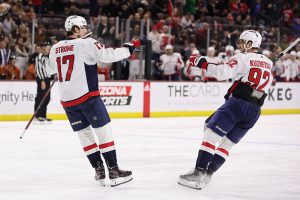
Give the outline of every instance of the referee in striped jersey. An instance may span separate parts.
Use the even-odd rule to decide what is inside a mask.
[[[35,61],[36,73],[37,91],[37,95],[35,99],[34,111],[35,110],[36,111],[38,106],[50,87],[50,83],[51,77],[52,76],[48,75],[46,70],[49,66],[49,55],[51,46],[49,42],[44,42],[41,46],[42,48],[42,52],[37,56],[36,57]],[[49,104],[50,100],[50,93],[49,93],[43,104],[41,106],[35,117],[38,121],[43,122],[47,121],[48,122],[52,121],[51,119],[47,118],[47,105]]]

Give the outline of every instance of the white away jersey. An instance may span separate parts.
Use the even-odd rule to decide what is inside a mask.
[[[79,38],[77,39],[63,40],[53,46],[50,51],[50,67],[47,71],[51,74],[57,74],[58,78],[61,102],[64,107],[67,107],[77,105],[85,101],[93,96],[99,96],[97,69],[97,63],[101,62],[108,63],[119,61],[130,56],[129,49],[125,47],[113,49],[114,48],[105,48],[103,44],[92,38]]]
[[[232,57],[229,61],[223,64],[216,65],[216,64],[209,63],[207,69],[207,76],[211,76],[216,78],[219,80],[227,80],[231,78],[235,80],[239,80],[242,82],[249,83],[252,87],[252,88],[256,89],[260,91],[264,91],[272,82],[272,74],[271,72],[273,64],[272,61],[265,56],[261,54],[253,53],[238,53]]]
[[[180,54],[175,52],[171,55],[164,54],[160,56],[160,59],[162,63],[161,66],[162,71],[163,69],[163,74],[166,75],[171,75],[176,73],[177,71],[177,70],[181,69],[184,65],[183,61]]]

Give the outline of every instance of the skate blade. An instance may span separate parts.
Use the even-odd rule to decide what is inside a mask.
[[[113,179],[110,179],[111,185],[111,187],[113,187],[129,182],[134,179],[133,178],[131,175],[126,177],[121,177]]]
[[[179,179],[178,184],[182,186],[194,189],[200,190],[204,187],[199,183],[194,181],[188,181],[183,179]]]
[[[105,179],[101,179],[96,181],[99,182],[100,185],[104,187],[106,186],[106,184]]]

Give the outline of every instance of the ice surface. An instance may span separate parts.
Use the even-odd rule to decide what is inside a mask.
[[[21,141],[19,137],[27,122],[0,122],[0,200],[85,200],[90,199],[129,200],[202,200],[221,199],[228,200],[255,199],[290,200],[300,199],[300,115],[278,115],[276,116],[262,116],[257,124],[233,150],[227,162],[214,176],[210,184],[206,189],[199,191],[177,185],[178,176],[192,168],[195,164],[198,149],[200,145],[203,131],[204,117],[129,119],[113,119],[112,127],[117,149],[119,164],[122,169],[129,169],[133,171],[134,181],[114,188],[100,186],[93,180],[94,172],[81,148],[77,135],[73,133],[67,121],[55,121],[49,125],[32,124]]]

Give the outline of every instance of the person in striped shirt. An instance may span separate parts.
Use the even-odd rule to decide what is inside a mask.
[[[35,60],[36,72],[37,92],[37,94],[35,99],[34,110],[36,111],[43,98],[48,90],[50,86],[51,77],[52,76],[47,73],[46,69],[49,68],[49,57],[50,47],[51,49],[50,43],[46,42],[42,44],[42,52],[37,56]],[[48,118],[47,117],[47,105],[49,104],[50,100],[50,93],[49,93],[38,111],[36,115],[36,119],[41,122],[51,122],[52,120]]]

